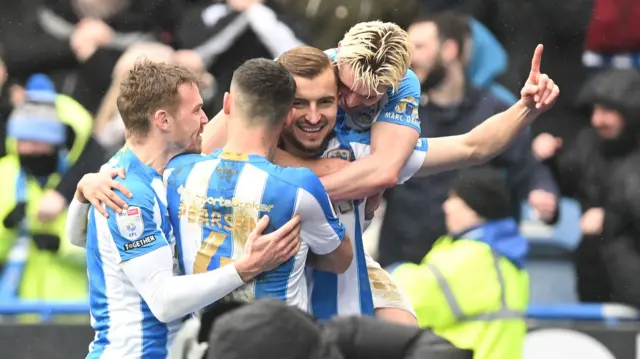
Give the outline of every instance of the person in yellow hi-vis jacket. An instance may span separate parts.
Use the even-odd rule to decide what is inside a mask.
[[[20,299],[39,300],[81,300],[87,297],[87,283],[84,251],[70,244],[65,237],[66,209],[52,220],[42,221],[38,215],[39,203],[47,191],[57,186],[61,177],[74,162],[77,157],[66,145],[68,141],[68,130],[61,117],[75,118],[81,122],[86,112],[77,111],[79,105],[71,99],[52,92],[40,91],[28,92],[26,101],[14,109],[9,118],[7,125],[7,136],[12,142],[12,148],[6,156],[0,158],[0,183],[3,193],[0,203],[0,254],[6,255],[19,236],[27,236],[30,240],[27,260],[18,292]],[[91,127],[87,126],[86,133],[75,134],[75,139],[90,136]]]
[[[420,264],[404,263],[391,267],[392,275],[407,294],[415,310],[421,327],[430,328],[459,348],[474,350],[474,359],[521,359],[526,331],[525,316],[529,294],[529,280],[523,264],[528,251],[528,243],[519,233],[516,221],[510,217],[511,208],[506,186],[501,173],[489,168],[474,168],[460,172],[460,176],[454,183],[447,199],[443,205],[447,227],[450,234],[439,239]]]

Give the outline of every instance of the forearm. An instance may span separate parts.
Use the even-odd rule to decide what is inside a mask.
[[[314,172],[318,177],[322,177],[338,171],[345,167],[345,163],[346,161],[338,159],[317,158],[311,159],[303,159],[295,156],[281,149],[276,149],[276,152],[274,162],[275,163],[282,167],[288,167],[307,168]]]
[[[224,297],[239,287],[244,283],[233,264],[211,271],[194,275],[174,276],[172,271],[173,261],[169,247],[165,246],[143,256],[122,263],[122,268],[129,279],[142,296],[156,318],[163,322],[167,322],[178,319],[188,314],[196,311]]]
[[[255,3],[246,13],[251,27],[260,40],[269,51],[273,57],[277,57],[289,49],[305,44],[299,40],[291,29],[283,22],[279,20],[273,10],[266,6],[260,3]]]
[[[471,158],[475,163],[480,164],[489,160],[505,150],[509,146],[519,133],[530,125],[537,116],[538,113],[529,109],[519,101],[505,111],[497,114],[491,117],[476,127],[463,137],[465,145],[471,149]]]
[[[90,209],[90,204],[86,204],[79,202],[75,197],[71,202],[69,206],[66,222],[66,235],[69,241],[74,245],[80,247],[86,247],[87,216]]]
[[[362,158],[350,164],[342,170],[320,178],[331,199],[334,202],[346,200],[362,199],[376,194],[386,189],[393,186],[397,183],[397,176],[402,165],[398,166],[395,162],[381,160],[378,155],[372,154],[372,155]]]

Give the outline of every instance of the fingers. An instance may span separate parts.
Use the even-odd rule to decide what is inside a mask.
[[[109,190],[102,192],[98,192],[95,196],[98,201],[99,201],[100,207],[101,209],[103,204],[110,208],[116,213],[122,213],[123,209],[122,211],[123,206],[119,204],[121,200],[119,197]],[[109,192],[113,194],[119,201],[114,202],[110,196]]]
[[[120,168],[116,169],[111,169],[110,172],[110,177],[112,178],[119,177],[123,179],[125,179],[126,173],[124,172],[126,172],[124,168]]]
[[[542,57],[543,52],[544,48],[542,44],[538,44],[534,52],[533,59],[532,57],[531,69],[529,79],[534,82],[532,83],[537,83],[538,77],[540,73],[540,72]]]
[[[112,180],[108,186],[109,187],[106,187],[113,195],[119,198],[111,189],[112,188],[119,191],[123,194],[128,198],[132,198],[132,194],[125,185],[121,183],[114,180]]]
[[[270,220],[268,215],[265,215],[261,217],[253,231],[251,233],[250,238],[253,237],[257,237],[261,235],[268,225],[269,221]]]
[[[108,186],[103,186],[101,190],[104,195],[118,208],[115,208],[109,205],[110,209],[111,208],[118,213],[119,213],[124,209],[128,207],[127,203],[119,196]],[[117,182],[115,187],[116,189],[120,190],[118,185],[122,186]]]
[[[91,196],[91,198],[88,198],[89,201],[94,208],[101,214],[105,217],[109,217],[109,215],[105,208],[103,208],[102,203],[97,196]]]
[[[295,216],[281,227],[277,230],[272,233],[274,237],[278,238],[282,238],[284,237],[291,232],[297,227],[299,227],[300,221],[300,216]]]
[[[557,87],[552,79],[551,79],[545,74],[541,74],[539,80],[538,87],[538,91],[534,98],[537,108],[551,104],[555,98],[551,95]]]

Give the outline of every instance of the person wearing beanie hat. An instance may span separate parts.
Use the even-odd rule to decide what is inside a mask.
[[[524,317],[528,302],[529,278],[524,266],[528,248],[527,240],[519,234],[517,222],[510,215],[510,200],[503,174],[491,167],[464,169],[455,181],[443,206],[448,235],[440,238],[420,264],[407,263],[397,264],[390,269],[393,277],[405,291],[414,307],[421,327],[428,327],[460,348],[474,350],[474,359],[515,359],[522,358],[526,327]]]

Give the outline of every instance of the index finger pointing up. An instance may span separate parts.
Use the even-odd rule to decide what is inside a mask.
[[[540,74],[540,70],[542,58],[542,56],[544,48],[542,44],[538,44],[534,52],[531,65],[531,75],[535,75]]]

